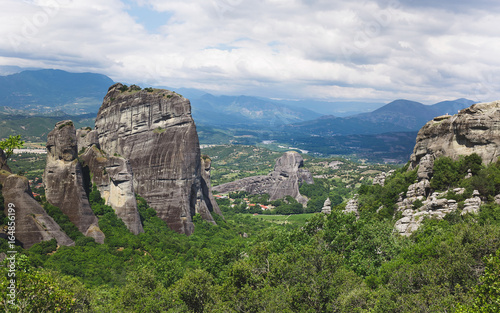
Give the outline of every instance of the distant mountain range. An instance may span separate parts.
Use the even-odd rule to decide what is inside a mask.
[[[5,76],[0,76],[0,106],[5,106],[18,109],[41,113],[61,110],[68,114],[80,114],[96,112],[102,103],[102,100],[108,89],[114,82],[108,77],[104,75],[92,73],[71,73],[60,70],[31,70]]]
[[[269,129],[288,124],[314,119],[320,117],[320,114],[304,108],[300,108],[277,103],[271,100],[247,96],[214,96],[210,94],[205,94],[198,98],[190,98],[192,109],[193,118],[198,124],[205,125],[228,127],[237,127],[248,128],[256,127]]]
[[[472,100],[462,99],[440,102],[429,106],[418,102],[400,99],[384,105],[376,102],[343,102],[275,100],[249,96],[216,96],[197,89],[178,88],[174,90],[191,100],[193,117],[198,127],[200,141],[204,143],[229,143],[252,144],[274,140],[307,150],[324,154],[338,154],[379,155],[383,159],[390,159],[392,155],[397,155],[399,160],[404,161],[406,156],[410,154],[418,130],[428,121],[439,115],[452,114],[473,104]],[[70,118],[82,126],[92,125],[92,121],[96,114],[109,87],[114,84],[113,80],[104,75],[91,73],[71,73],[59,70],[31,70],[0,77],[0,139],[12,134],[20,134],[28,140],[45,141],[47,132],[58,120]],[[340,116],[324,115],[313,111],[315,108],[320,112],[338,112]],[[357,112],[366,112],[349,116],[344,115]]]
[[[417,131],[430,120],[438,116],[447,114],[454,115],[460,110],[468,107],[475,102],[465,99],[461,99],[440,102],[433,105],[425,105],[421,103],[407,100],[400,99],[392,102],[372,112],[360,114],[348,117],[323,116],[318,119],[284,126],[282,131],[292,134],[298,133],[302,135],[307,134],[314,136],[331,136],[363,134],[361,135],[378,134],[392,132],[412,132]]]

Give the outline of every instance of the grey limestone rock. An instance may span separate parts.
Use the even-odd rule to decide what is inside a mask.
[[[110,87],[96,118],[95,126],[98,136],[100,148],[109,155],[118,155],[128,160],[133,174],[133,187],[136,193],[145,198],[149,205],[156,210],[157,216],[164,220],[174,231],[190,235],[193,231],[192,215],[198,213],[210,222],[214,223],[209,207],[215,207],[210,198],[204,196],[202,188],[202,168],[199,143],[196,127],[191,115],[190,101],[172,91],[155,89],[151,92],[146,90],[133,90],[123,91],[123,84],[116,84]]]
[[[130,231],[135,234],[143,232],[143,229],[138,211],[133,185],[133,175],[128,161],[121,157],[115,156],[107,157],[98,149],[96,145],[92,145],[89,149],[88,147],[81,156],[84,165],[92,175],[92,181],[97,187],[105,201],[106,204],[112,207],[117,215],[125,224]]]
[[[479,213],[480,207],[482,203],[482,201],[477,190],[474,190],[473,197],[465,200],[464,203],[464,207],[462,211],[461,215],[464,215],[468,213],[476,214]]]
[[[86,127],[86,128],[77,129],[76,132],[77,143],[78,149],[79,152],[94,145],[96,145],[99,149],[99,143],[97,133],[95,130],[90,129],[90,127]]]
[[[435,119],[427,123],[419,132],[417,136],[416,144],[410,159],[411,163],[410,169],[416,168],[417,165],[422,166],[424,161],[426,161],[425,156],[430,155],[433,159],[443,156],[447,156],[456,160],[461,155],[469,155],[475,153],[479,155],[486,165],[497,160],[500,155],[500,100],[495,102],[475,104],[468,108],[461,110],[459,113],[444,119]]]
[[[321,211],[322,213],[329,214],[331,213],[331,201],[328,197],[325,201]]]
[[[77,227],[83,234],[87,236],[91,235],[97,242],[104,243],[104,234],[98,228],[98,221],[91,208],[84,187],[82,167],[77,159],[77,148],[76,131],[73,125],[72,121],[61,121],[56,124],[54,129],[48,135],[46,147],[47,149],[47,161],[45,170],[43,176],[47,201],[53,205],[59,207]]]
[[[358,219],[359,217],[359,211],[358,213],[359,203],[357,197],[357,195],[356,194],[353,198],[348,201],[344,210],[342,211],[345,213],[354,213]]]
[[[299,193],[299,188],[303,183],[312,184],[313,178],[310,172],[304,168],[304,162],[302,156],[296,152],[291,151],[283,154],[276,162],[273,172],[266,176],[255,176],[246,178],[232,182],[213,187],[213,190],[221,193],[225,193],[237,191],[245,191],[251,194],[262,194],[266,193],[270,195],[270,200],[282,199],[287,196],[291,196],[303,205],[307,204],[307,199]]]
[[[28,249],[33,245],[40,242],[55,239],[59,245],[71,246],[75,243],[61,230],[59,225],[51,218],[34,198],[31,192],[28,181],[26,177],[11,174],[2,179],[2,191],[4,199],[5,209],[5,214],[8,215],[9,208],[13,209],[16,223],[15,235],[16,239],[22,243],[24,248]],[[6,174],[2,172],[2,177]]]
[[[385,180],[395,172],[394,170],[391,170],[386,173],[387,172],[382,172],[373,179],[373,185],[378,185],[376,184],[383,186],[385,185]]]

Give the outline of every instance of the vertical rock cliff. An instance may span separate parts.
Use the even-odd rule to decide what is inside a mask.
[[[191,108],[188,100],[171,91],[155,89],[143,90],[136,88],[127,89],[121,84],[116,84],[110,87],[96,118],[95,126],[101,150],[109,156],[122,157],[128,161],[132,172],[133,187],[136,193],[144,197],[150,206],[156,210],[158,216],[177,232],[191,234],[194,229],[191,217],[198,212],[208,221],[214,223],[210,213],[211,208],[217,213],[217,205],[203,190],[202,163],[197,132],[191,113]]]
[[[84,187],[82,168],[77,158],[77,148],[76,131],[71,121],[61,121],[56,124],[54,129],[48,135],[46,147],[47,151],[47,161],[45,170],[43,176],[47,201],[53,205],[59,207],[77,227],[84,235],[93,237],[97,242],[104,243],[104,234],[99,230],[97,217],[92,213]]]

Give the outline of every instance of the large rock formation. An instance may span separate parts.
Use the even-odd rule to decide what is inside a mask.
[[[397,211],[402,213],[403,217],[397,221],[395,227],[397,232],[403,235],[409,235],[419,227],[424,217],[429,217],[441,219],[448,213],[458,210],[457,201],[444,199],[445,195],[433,192],[430,186],[430,181],[433,175],[434,161],[438,158],[444,156],[457,160],[462,155],[478,154],[482,159],[484,164],[488,164],[497,160],[500,155],[500,100],[495,102],[475,104],[468,108],[461,110],[458,114],[451,116],[447,115],[436,117],[422,128],[418,134],[415,147],[410,159],[410,170],[418,167],[417,174],[417,182],[409,187],[407,192],[401,196],[397,205]],[[481,204],[481,198],[478,192],[474,191],[472,198],[466,199],[460,214],[477,213]],[[457,194],[464,193],[461,189],[452,190]]]
[[[195,125],[192,118],[189,100],[171,91],[154,89],[142,90],[135,88],[126,90],[121,83],[111,86],[98,113],[95,124],[100,147],[107,156],[123,157],[130,164],[134,191],[146,199],[149,205],[156,210],[158,216],[177,232],[191,234],[195,228],[191,218],[197,212],[210,222],[214,223],[210,210],[220,213],[216,204],[203,190],[202,165],[198,138]]]
[[[304,164],[304,160],[300,154],[294,151],[286,152],[286,153],[277,160],[273,172],[266,176],[255,176],[246,178],[232,182],[213,187],[213,190],[221,193],[225,193],[237,191],[245,191],[251,194],[262,194],[266,193],[270,195],[270,200],[274,200],[283,198],[290,195],[303,205],[307,204],[307,199],[299,193],[299,188],[302,183],[313,184],[313,179],[311,174],[307,169],[303,168]]]
[[[47,151],[47,162],[43,177],[47,201],[53,205],[59,207],[77,227],[84,235],[94,237],[97,242],[104,243],[104,234],[99,230],[98,221],[91,208],[84,187],[82,168],[77,158],[77,148],[76,131],[71,121],[62,121],[57,123],[54,129],[48,135],[46,147]]]
[[[438,117],[428,123],[419,131],[413,153],[410,159],[411,163],[410,170],[419,166],[419,178],[431,178],[433,162],[437,157],[446,156],[456,159],[461,155],[470,155],[474,153],[478,154],[486,164],[496,161],[500,154],[500,101],[497,101],[489,103],[481,103],[475,104],[468,108],[461,110],[458,114],[451,116],[444,116]]]
[[[0,148],[0,161],[4,165],[0,173],[0,183],[2,186],[2,193],[4,198],[5,216],[14,216],[15,220],[15,234],[16,240],[22,244],[25,249],[29,249],[34,244],[47,240],[55,239],[59,245],[74,245],[74,242],[61,230],[59,226],[44,210],[33,197],[27,178],[19,175],[12,174],[6,164],[6,160],[3,152]]]

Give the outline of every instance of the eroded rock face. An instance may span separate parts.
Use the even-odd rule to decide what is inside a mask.
[[[412,195],[397,203],[397,211],[402,213],[403,217],[396,222],[395,227],[396,231],[401,235],[406,236],[410,235],[419,228],[424,218],[429,218],[442,219],[449,213],[459,210],[457,202],[455,200],[443,198],[446,193],[433,192],[428,198],[424,197],[424,188],[419,188],[429,183],[425,180],[411,186],[418,186],[409,189],[406,196]],[[461,216],[468,213],[478,214],[481,203],[478,191],[474,191],[473,197],[465,200],[465,205],[461,212]],[[463,188],[458,188],[453,191],[458,194],[465,192]],[[416,208],[414,204],[417,200],[421,201],[421,206]]]
[[[495,102],[475,104],[468,108],[461,110],[458,114],[451,116],[447,115],[438,117],[429,122],[419,131],[413,153],[410,159],[411,163],[409,169],[418,168],[417,174],[418,182],[410,186],[405,196],[401,198],[397,205],[399,212],[403,212],[403,218],[397,221],[395,228],[401,235],[408,235],[418,228],[422,220],[425,216],[441,219],[447,214],[457,210],[457,203],[453,200],[444,200],[444,194],[432,193],[429,182],[433,174],[434,159],[444,156],[457,160],[462,155],[478,154],[486,164],[496,161],[500,155],[500,100]],[[464,207],[460,214],[478,213],[481,202],[480,194],[475,190],[473,197],[465,200]],[[453,191],[457,194],[462,194],[465,190],[458,188]],[[415,209],[416,200],[423,202],[421,207]]]
[[[89,172],[92,174],[92,181],[97,187],[105,201],[106,204],[112,207],[117,215],[125,224],[130,231],[135,234],[143,232],[143,229],[138,211],[133,185],[133,175],[128,161],[121,157],[112,156],[107,158],[95,145],[90,146],[81,156],[84,166],[88,167]]]
[[[141,91],[121,91],[122,84],[114,84],[109,90],[99,111],[95,124],[100,147],[107,155],[116,155],[128,160],[133,174],[133,187],[136,193],[145,198],[149,205],[156,210],[158,216],[177,232],[191,234],[194,229],[191,216],[198,213],[210,222],[214,223],[210,213],[210,206],[213,210],[218,205],[204,194],[202,184],[202,168],[199,144],[196,128],[191,116],[191,109],[189,101],[176,93],[167,90]]]
[[[345,213],[353,213],[355,214],[358,219],[359,217],[359,213],[358,208],[359,210],[359,204],[358,199],[356,194],[353,198],[348,201],[344,210],[342,211]]]
[[[60,208],[83,234],[95,238],[97,242],[104,243],[104,234],[99,230],[97,217],[92,213],[84,187],[82,167],[77,159],[77,148],[76,131],[71,121],[62,121],[57,123],[54,129],[48,134],[47,145],[47,162],[43,177],[43,181],[45,186],[46,198],[49,203]],[[89,229],[94,230],[89,234]]]
[[[277,160],[273,172],[266,176],[255,176],[246,178],[214,187],[213,190],[221,193],[225,193],[237,191],[245,191],[251,194],[262,194],[266,193],[270,195],[270,200],[282,199],[287,196],[291,196],[297,200],[301,204],[306,205],[308,200],[299,193],[299,188],[302,183],[313,184],[313,179],[311,174],[307,169],[303,168],[304,164],[304,160],[300,154],[292,151],[293,152],[287,152]]]
[[[382,172],[373,179],[373,185],[379,185],[384,186],[385,184],[385,180],[395,172],[394,170],[391,170],[386,173],[387,172]]]
[[[418,176],[424,178],[429,178],[432,174],[432,166],[434,159],[442,156],[446,156],[456,160],[461,155],[470,155],[474,153],[478,154],[486,164],[496,161],[500,153],[500,101],[496,101],[489,103],[481,103],[475,104],[468,108],[462,110],[456,115],[437,118],[429,122],[419,131],[413,153],[410,159],[411,163],[410,170],[420,165]]]
[[[325,201],[323,206],[321,212],[325,214],[331,214],[331,201],[328,197]]]
[[[202,171],[201,169],[202,185],[202,190],[204,199],[210,199],[206,202],[210,212],[214,212],[222,217],[222,212],[219,207],[212,193],[211,178],[211,160],[208,156],[204,155],[201,159],[201,163]]]
[[[13,174],[2,179],[2,191],[4,199],[5,213],[8,217],[8,212],[9,208],[13,209],[16,223],[15,236],[17,240],[21,242],[24,248],[28,249],[33,245],[40,242],[55,239],[59,245],[63,245],[70,246],[75,244],[61,229],[59,225],[51,218],[34,198],[31,192],[27,178]]]

